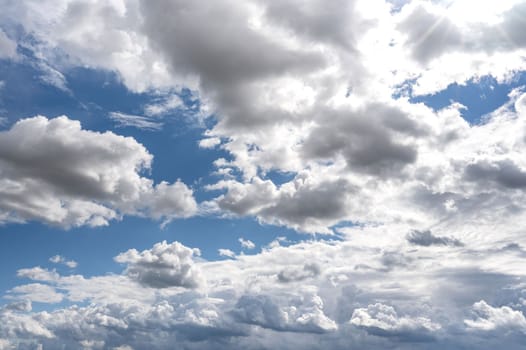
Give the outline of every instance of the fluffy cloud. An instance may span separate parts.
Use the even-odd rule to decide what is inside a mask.
[[[365,329],[372,334],[383,336],[398,336],[403,337],[405,341],[412,341],[428,337],[430,332],[438,331],[441,328],[439,324],[433,323],[430,319],[423,317],[417,317],[413,318],[405,316],[399,316],[393,307],[379,303],[370,305],[365,308],[359,308],[354,311],[350,322],[354,325]]]
[[[198,286],[203,282],[199,268],[195,264],[193,260],[193,255],[200,255],[198,250],[188,248],[177,242],[169,244],[165,241],[154,245],[152,249],[139,252],[133,249],[119,255],[114,259],[118,262],[127,264],[126,272],[129,277],[145,286],[156,288],[179,287],[194,288]]]
[[[256,246],[253,242],[247,239],[240,237],[238,240],[242,247],[242,248],[247,249],[254,249]]]
[[[19,121],[9,130],[0,133],[0,173],[2,177],[0,184],[0,217],[3,222],[15,221],[38,220],[53,225],[68,227],[84,225],[96,226],[107,225],[109,220],[118,218],[124,214],[135,215],[145,215],[165,220],[192,215],[196,210],[196,204],[191,191],[182,183],[178,181],[173,184],[161,183],[155,186],[151,180],[141,176],[141,172],[149,168],[153,157],[144,147],[132,138],[119,136],[110,132],[102,133],[83,130],[79,122],[63,117],[49,119],[40,116]]]
[[[323,313],[323,300],[316,295],[307,295],[307,300],[299,300],[299,302],[293,299],[283,297],[276,300],[272,297],[261,295],[247,295],[240,298],[232,312],[237,321],[260,326],[278,331],[306,332],[321,333],[333,331],[337,329],[337,324]]]
[[[493,307],[489,305],[483,300],[482,300],[473,304],[473,312],[476,319],[470,320],[465,320],[466,325],[473,330],[486,331],[497,331],[501,330],[506,331],[518,331],[526,334],[526,319],[524,315],[521,311],[515,310],[507,306],[497,307]]]

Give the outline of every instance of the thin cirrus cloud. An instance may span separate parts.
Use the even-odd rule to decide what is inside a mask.
[[[37,54],[44,81],[67,89],[67,70],[80,66],[114,72],[129,91],[152,96],[139,115],[125,113],[120,106],[107,112],[116,127],[136,127],[135,133],[162,129],[170,120],[160,118],[174,111],[192,112],[185,102],[199,101],[198,119],[209,113],[212,122],[199,125],[203,136],[194,140],[200,152],[223,152],[213,163],[212,175],[193,184],[207,193],[197,201],[192,188],[180,181],[156,183],[146,175],[154,156],[135,138],[87,130],[71,117],[22,119],[0,134],[0,223],[38,221],[61,228],[109,225],[128,216],[148,217],[167,225],[171,220],[203,214],[233,221],[247,217],[283,236],[282,227],[306,234],[302,241],[276,240],[267,245],[248,235],[213,252],[232,259],[206,260],[199,252],[176,241],[155,243],[151,248],[124,248],[114,259],[123,269],[113,274],[65,274],[39,266],[18,268],[21,283],[5,293],[11,303],[0,309],[0,348],[42,348],[169,349],[177,342],[181,348],[212,349],[246,348],[410,349],[521,348],[525,334],[525,238],[521,228],[526,224],[525,87],[510,87],[525,68],[524,1],[416,1],[354,0],[328,2],[317,0],[191,2],[179,0],[4,2],[2,19],[11,18],[32,40],[6,29],[0,32],[0,57],[14,61],[27,50]],[[439,109],[412,98],[440,92],[452,84],[475,84],[486,74],[508,89],[500,107],[470,124],[462,115],[466,107],[454,101]],[[32,302],[49,305],[49,311],[31,311]],[[66,264],[71,261],[57,255],[50,262]],[[172,93],[184,90],[190,95],[183,100]]]

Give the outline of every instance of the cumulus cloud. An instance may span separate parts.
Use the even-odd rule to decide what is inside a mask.
[[[298,300],[276,299],[263,295],[247,295],[241,297],[232,311],[232,313],[238,321],[263,327],[279,331],[306,332],[322,333],[337,330],[337,324],[323,313],[323,301],[316,295],[307,296],[308,299],[299,301]]]
[[[524,6],[520,1],[505,1],[470,10],[470,1],[442,2],[342,1],[329,5],[316,0],[301,3],[291,0],[278,3],[255,0],[240,4],[225,0],[206,5],[173,0],[137,1],[125,2],[61,2],[57,5],[45,1],[30,6],[24,2],[13,4],[4,15],[18,20],[25,30],[38,37],[43,57],[57,49],[67,55],[68,66],[83,65],[116,71],[129,89],[136,91],[156,91],[156,101],[144,106],[144,117],[130,116],[117,112],[111,116],[122,122],[157,128],[160,121],[153,118],[183,107],[184,103],[176,92],[185,87],[217,121],[205,131],[200,144],[203,148],[218,147],[230,154],[229,161],[218,161],[218,174],[223,174],[228,181],[221,180],[210,188],[223,189],[227,193],[207,203],[225,214],[256,216],[262,222],[282,225],[310,233],[333,233],[332,227],[342,222],[413,222],[428,228],[435,222],[472,207],[477,200],[472,189],[463,182],[496,184],[509,189],[520,189],[525,165],[512,154],[519,154],[519,135],[514,146],[504,139],[510,130],[519,130],[522,122],[499,117],[489,119],[486,125],[469,126],[464,120],[456,103],[439,111],[411,102],[399,89],[405,85],[413,95],[436,92],[455,82],[462,83],[488,74],[503,82],[525,66],[521,57],[525,42],[520,36]],[[120,207],[82,202],[75,205],[75,217],[82,216],[81,222],[103,224],[125,212]],[[292,179],[283,184],[272,181],[265,175],[272,171],[292,174]],[[504,145],[499,154],[493,145]],[[433,210],[420,210],[425,205],[433,206]],[[434,200],[418,201],[426,195]],[[241,178],[232,180],[234,170]]]
[[[433,322],[428,318],[424,317],[417,317],[399,316],[395,309],[388,305],[378,303],[369,305],[365,308],[359,308],[354,310],[350,322],[354,325],[363,328],[368,332],[380,336],[398,336],[403,338],[407,341],[413,341],[429,337],[431,333],[437,331],[442,327],[438,324]]]
[[[156,185],[149,179],[141,176],[141,172],[149,168],[153,157],[144,147],[132,138],[119,136],[110,132],[100,133],[82,129],[80,123],[64,116],[52,119],[39,116],[18,121],[11,129],[0,133],[0,173],[2,177],[0,184],[0,209],[2,222],[36,220],[53,225],[68,227],[86,225],[94,226],[107,225],[110,220],[119,218],[124,214],[148,216],[165,220],[192,215],[196,210],[196,204],[191,190],[178,181],[173,184],[163,183]]]
[[[202,284],[202,279],[199,267],[194,264],[193,255],[200,255],[198,250],[186,247],[178,242],[168,243],[164,241],[155,245],[150,249],[139,252],[133,248],[115,257],[116,262],[127,264],[126,274],[132,279],[147,287],[158,288],[178,287],[195,288]]]
[[[471,320],[469,318],[463,322],[472,330],[487,331],[518,331],[526,334],[526,319],[524,315],[521,311],[515,310],[507,306],[497,307],[493,307],[483,300],[482,300],[473,304],[473,313],[475,318]]]
[[[343,349],[349,346],[380,348],[400,342],[410,342],[415,349],[441,348],[485,343],[483,325],[494,324],[496,330],[507,330],[495,335],[496,342],[508,341],[507,331],[522,332],[521,298],[524,287],[510,272],[520,271],[526,258],[509,249],[485,253],[470,247],[461,254],[453,249],[446,250],[439,256],[426,249],[415,250],[403,241],[405,227],[393,232],[394,226],[385,229],[356,228],[352,235],[356,238],[343,241],[311,241],[266,249],[256,255],[244,255],[220,261],[188,260],[194,253],[191,249],[177,244],[162,242],[143,252],[129,251],[115,257],[126,265],[122,275],[105,275],[86,277],[79,275],[58,275],[46,284],[63,294],[63,302],[85,302],[83,306],[61,306],[52,311],[31,311],[27,301],[31,296],[20,296],[20,305],[0,309],[0,336],[15,344],[39,344],[52,348],[60,344],[73,348],[104,341],[103,349],[128,345],[135,349],[170,348],[176,339],[182,346],[227,349],[240,344],[250,349],[274,347],[286,340],[290,349],[310,347],[310,342],[326,344],[327,348]],[[411,269],[383,270],[383,250],[396,248],[411,261]],[[473,306],[471,298],[496,295],[515,307]],[[158,287],[188,284],[190,274],[182,275],[184,271],[197,271],[204,282],[202,288],[162,288]],[[287,270],[288,283],[276,283],[276,275]],[[316,264],[323,274],[311,273],[309,265]],[[469,310],[476,310],[473,320],[464,320]],[[503,272],[488,273],[480,269],[491,270],[500,267]],[[484,349],[491,349],[496,343],[489,341]],[[40,271],[34,278],[48,278]],[[459,262],[472,268],[458,269]],[[371,268],[362,267],[365,261]],[[459,260],[469,254],[469,259]]]

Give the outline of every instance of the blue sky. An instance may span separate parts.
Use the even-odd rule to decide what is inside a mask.
[[[103,0],[0,1],[0,113],[0,350],[9,349],[237,349],[301,348],[436,349],[496,348],[520,349],[526,340],[526,237],[521,229],[526,223],[526,43],[524,36],[525,1],[459,1],[317,0],[191,2],[182,0]]]

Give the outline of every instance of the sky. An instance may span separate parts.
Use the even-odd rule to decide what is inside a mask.
[[[526,65],[526,0],[419,0],[215,0],[0,0],[0,335],[0,350],[11,349],[453,349],[522,349],[526,341]]]

